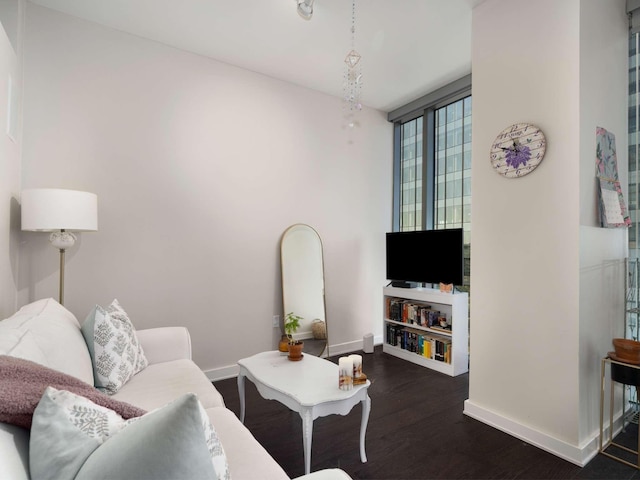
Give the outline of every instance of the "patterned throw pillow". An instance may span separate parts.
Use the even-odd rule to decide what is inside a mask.
[[[115,299],[110,306],[106,309],[96,305],[83,324],[81,329],[91,356],[94,372],[94,383],[97,388],[110,395],[115,393],[134,375],[145,368],[148,364],[132,323],[128,316]]]
[[[145,356],[141,345],[138,340],[132,323],[128,315],[115,298],[106,310],[110,314],[112,318],[121,322],[123,326],[127,326],[131,329],[130,334],[132,348],[137,350],[137,360],[136,365],[134,368],[134,374],[142,370],[148,366],[148,362]]]
[[[202,404],[198,400],[198,404],[202,428],[205,434],[205,438],[208,450],[211,456],[213,466],[219,480],[230,480],[230,474],[225,452],[214,428],[210,422],[209,418]]]
[[[117,413],[70,392],[48,387],[34,413],[30,439],[30,469],[32,478],[45,480],[64,479],[87,479],[96,480],[110,478],[141,478],[165,479],[188,478],[230,480],[229,470],[224,451],[206,413],[194,394],[187,394],[163,407],[136,418],[124,420]]]

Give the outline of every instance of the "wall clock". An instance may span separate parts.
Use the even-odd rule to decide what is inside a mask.
[[[507,178],[516,178],[521,177],[533,171],[541,162],[544,156],[546,148],[546,140],[542,131],[537,127],[528,123],[516,123],[506,128],[497,136],[492,145],[490,153],[491,164],[496,171]]]

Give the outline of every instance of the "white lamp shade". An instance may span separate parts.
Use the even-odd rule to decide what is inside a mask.
[[[54,231],[58,230],[81,231],[98,231],[97,208],[97,195],[87,192],[59,189],[27,189],[22,191],[21,198],[21,229],[28,231]]]

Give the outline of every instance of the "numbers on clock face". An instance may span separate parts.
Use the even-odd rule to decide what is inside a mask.
[[[546,148],[546,140],[541,130],[532,124],[521,123],[509,126],[499,134],[492,145],[490,153],[490,160],[494,169],[503,176],[510,178],[515,178],[523,176],[534,170],[543,159]]]

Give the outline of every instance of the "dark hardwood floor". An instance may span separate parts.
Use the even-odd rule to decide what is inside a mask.
[[[311,470],[340,467],[355,479],[627,479],[640,480],[640,471],[599,454],[584,469],[577,466],[462,414],[463,402],[468,396],[468,374],[452,378],[383,353],[377,346],[374,354],[362,354],[364,370],[373,384],[369,388],[372,405],[366,438],[367,463],[360,463],[359,450],[360,406],[356,406],[349,415],[318,418],[314,423]],[[246,380],[246,427],[292,478],[304,474],[301,418],[277,402],[262,399],[252,383]],[[226,405],[239,416],[239,401],[236,378],[213,382],[224,398]],[[636,431],[630,435],[637,439]]]

